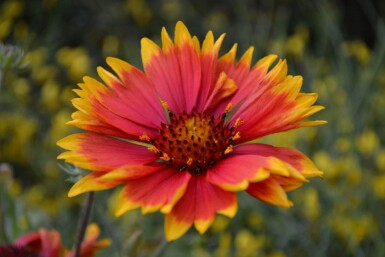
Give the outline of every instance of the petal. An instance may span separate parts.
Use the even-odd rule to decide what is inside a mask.
[[[289,201],[285,192],[278,182],[273,178],[269,178],[265,180],[260,182],[255,183],[251,183],[248,188],[247,191],[249,194],[265,202],[279,206],[286,207],[290,207],[293,205],[291,201]]]
[[[205,40],[203,42],[202,49],[200,57],[201,69],[201,85],[199,97],[196,107],[198,112],[202,112],[207,109],[214,108],[216,103],[220,102],[218,99],[215,103],[211,103],[213,99],[216,100],[214,95],[218,95],[221,99],[224,97],[220,97],[223,91],[229,92],[229,88],[231,93],[226,95],[227,96],[236,90],[232,90],[231,89],[236,89],[235,84],[228,76],[223,76],[227,73],[221,73],[217,74],[217,64],[218,54],[225,35],[226,34],[222,34],[214,43],[214,38],[213,34],[210,30],[206,36]],[[225,80],[222,80],[221,76],[225,77]],[[223,86],[226,90],[221,90]]]
[[[94,223],[93,223],[87,226],[85,237],[81,244],[80,255],[80,257],[93,257],[98,250],[102,248],[108,247],[111,243],[111,241],[107,239],[97,241],[97,239],[100,233],[100,230],[98,226]],[[71,251],[65,256],[68,257],[75,257],[75,252]]]
[[[48,231],[44,229],[40,229],[38,232],[34,233],[28,234],[15,240],[15,245],[27,247],[39,253],[43,257],[59,256],[61,249],[61,239],[60,234],[56,231]]]
[[[126,134],[125,138],[130,138],[141,135],[145,133],[150,136],[156,135],[159,124],[157,121],[165,121],[167,117],[156,114],[163,109],[159,106],[159,111],[155,111],[151,108],[145,108],[145,111],[140,112],[135,104],[145,104],[148,102],[146,97],[139,93],[133,97],[132,93],[128,94],[129,89],[124,90],[124,86],[117,79],[109,80],[114,82],[109,89],[95,79],[88,77],[84,77],[84,83],[79,84],[82,90],[76,92],[80,97],[73,100],[74,105],[83,115],[79,125],[75,120],[72,124],[79,127],[84,127],[84,123],[91,123],[98,119],[102,125],[107,124],[113,130]],[[104,79],[108,75],[103,75]],[[152,91],[147,89],[149,93]],[[130,91],[136,91],[132,89]]]
[[[162,49],[164,52],[168,52],[174,46],[172,41],[168,33],[167,34],[167,30],[163,27],[161,31],[162,48]]]
[[[236,119],[240,118],[245,122],[239,129],[242,135],[242,137],[239,142],[246,142],[269,134],[276,133],[292,129],[301,126],[301,121],[324,108],[321,106],[311,106],[314,102],[314,95],[300,93],[302,82],[302,76],[286,76],[287,67],[284,61],[276,65],[276,67],[266,75],[260,83],[262,85],[267,85],[264,90],[257,92],[253,92],[248,96],[229,120],[230,124],[235,123]],[[316,125],[314,124],[304,124],[307,125]]]
[[[182,196],[186,190],[187,184],[190,179],[191,175],[185,172],[180,172],[173,169],[163,167],[148,176],[137,179],[130,180],[120,194],[117,206],[116,215],[120,215],[129,210],[139,207],[141,207],[142,213],[154,212],[155,211],[160,210],[165,213],[169,212],[175,204]]]
[[[62,250],[61,239],[60,234],[56,231],[48,231],[40,228],[39,233],[41,238],[42,246],[42,257],[59,256],[60,251]]]
[[[255,197],[272,204],[287,207],[289,207],[293,204],[288,200],[285,192],[293,190],[303,185],[308,180],[305,178],[323,175],[306,156],[295,149],[274,147],[269,145],[259,144],[244,144],[234,148],[233,154],[244,155],[248,155],[253,154],[264,157],[268,159],[268,165],[264,168],[269,171],[270,175],[268,179],[250,184],[246,191]]]
[[[236,155],[223,160],[218,163],[211,169],[207,171],[207,181],[222,188],[222,189],[230,191],[236,191],[245,190],[248,186],[250,182],[255,182],[263,180],[269,177],[270,173],[263,168],[269,166],[268,158],[260,156],[254,155]]]
[[[160,97],[163,101],[167,102],[173,112],[179,114],[184,111],[188,113],[196,106],[197,100],[199,95],[201,78],[201,67],[198,52],[196,51],[195,44],[190,34],[185,26],[182,22],[177,22],[175,30],[175,46],[171,45],[167,32],[162,32],[162,35],[165,51],[155,46],[153,42],[147,39],[142,41],[142,52],[143,64],[146,75],[155,87]]]
[[[41,251],[42,247],[42,244],[40,234],[39,232],[34,232],[36,233],[31,233],[18,238],[14,241],[14,244],[18,246],[27,246],[35,251]]]
[[[239,62],[236,65],[235,60],[237,47],[236,43],[231,50],[227,53],[221,57],[217,63],[217,71],[218,73],[222,72],[226,73],[229,78],[232,79],[237,86],[237,92],[233,95],[229,101],[235,106],[242,104],[239,108],[247,108],[247,106],[243,107],[245,103],[243,102],[252,96],[256,97],[264,92],[270,85],[266,83],[262,83],[265,76],[267,70],[261,67],[256,66],[250,70],[250,65],[253,51],[252,47],[248,49]],[[220,114],[226,106],[226,103],[223,103],[218,109],[217,115],[221,115]]]
[[[204,233],[211,224],[217,212],[226,215],[231,216],[235,215],[237,203],[236,196],[234,192],[225,191],[218,187],[206,181],[205,175],[200,176],[192,176],[190,181],[184,194],[172,209],[170,213],[166,215],[165,230],[166,237],[168,241],[175,240],[186,232],[194,222],[196,228],[200,233]],[[176,228],[180,226],[180,231]]]
[[[99,133],[118,137],[125,138],[131,138],[136,139],[137,137],[133,137],[123,131],[112,126],[104,122],[98,118],[94,115],[89,113],[87,114],[78,110],[71,115],[72,120],[66,123],[67,125],[71,125],[87,131]]]
[[[121,81],[121,82],[112,75],[103,69],[98,67],[98,73],[102,78],[107,76],[109,77],[113,76],[115,78],[113,82],[104,81],[112,88],[115,94],[111,94],[108,96],[112,99],[108,102],[108,106],[114,113],[132,120],[138,123],[142,122],[148,126],[158,127],[161,122],[166,122],[166,118],[162,106],[155,89],[143,72],[129,64],[119,59],[108,57],[107,62],[112,69],[117,73]],[[147,108],[142,108],[138,111],[137,106],[144,106]],[[130,98],[130,101],[125,100]]]
[[[97,191],[109,189],[115,187],[120,184],[127,183],[127,181],[140,178],[156,172],[159,170],[159,166],[137,165],[127,165],[108,172],[93,172],[87,175],[74,184],[70,190],[67,196],[72,197],[78,195],[85,192],[93,191]]]
[[[219,76],[208,99],[207,99],[205,104],[203,110],[208,111],[209,111],[216,108],[221,101],[223,101],[233,95],[237,90],[237,86],[234,81],[227,76],[223,71]]]
[[[143,64],[143,66],[147,66],[148,63],[152,61],[152,60],[155,56],[159,55],[161,50],[158,45],[157,45],[151,40],[147,38],[143,38],[141,41],[141,56]]]
[[[174,48],[173,48],[164,53],[160,52],[159,54],[153,55],[151,59],[143,64],[146,75],[155,87],[157,92],[159,93],[159,97],[168,104],[173,111],[177,110],[181,110],[182,113],[185,108],[184,91],[183,91],[181,79],[181,75],[179,71],[179,63],[175,53]],[[142,40],[142,52],[145,47]]]
[[[118,168],[125,165],[142,164],[149,163],[157,159],[157,155],[150,151],[146,147],[111,137],[94,133],[80,133],[76,134],[73,134],[64,138],[57,142],[59,146],[69,151],[65,152],[58,156],[58,159],[64,159],[68,162],[85,169],[91,170],[106,171]]]
[[[92,102],[100,100],[100,95],[107,91],[107,88],[97,81],[89,77],[84,77],[85,83],[78,84],[81,90],[77,89],[73,90],[81,97],[73,99],[72,100],[73,105],[79,110],[72,115],[73,120],[67,123],[67,124],[79,127],[80,128],[91,131],[108,134],[114,136],[129,137],[129,134],[122,130],[110,124],[103,119],[94,109],[92,105]]]
[[[255,68],[255,69],[262,70],[260,71],[264,74],[266,74],[269,68],[273,63],[276,59],[277,57],[277,55],[276,55],[271,54],[267,56],[262,58],[256,63]]]
[[[192,223],[192,222],[177,219],[174,215],[169,214],[165,216],[165,234],[167,241],[172,241],[177,239],[186,233],[189,228],[191,227]]]
[[[251,63],[254,50],[254,47],[249,47],[245,53],[244,54],[239,61],[238,65],[245,65],[246,67],[250,67]]]
[[[178,21],[176,24],[175,29],[175,35],[174,40],[176,45],[178,46],[182,46],[187,42],[191,42],[192,39],[190,34],[187,28],[182,21]]]
[[[244,144],[234,148],[234,154],[245,155],[255,154],[256,155],[270,157],[274,157],[287,164],[302,174],[306,178],[317,176],[322,176],[323,173],[315,166],[311,160],[302,153],[297,150],[289,148],[283,147],[275,147],[270,145],[262,144]],[[279,166],[275,166],[275,170],[277,170]],[[289,168],[286,165],[285,169]]]

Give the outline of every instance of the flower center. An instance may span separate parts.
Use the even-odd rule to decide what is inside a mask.
[[[221,159],[227,154],[232,151],[232,144],[233,140],[239,137],[239,133],[234,134],[234,127],[229,128],[224,121],[226,113],[217,118],[204,114],[194,112],[187,114],[184,113],[178,116],[170,113],[170,120],[169,124],[162,124],[159,136],[152,142],[155,150],[166,164],[176,168],[181,171],[187,170],[190,174],[195,175],[203,173]]]

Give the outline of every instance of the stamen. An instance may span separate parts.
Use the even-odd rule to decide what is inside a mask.
[[[230,146],[228,146],[224,152],[225,156],[226,155],[233,151],[233,148],[231,144]]]
[[[149,141],[147,142],[151,141],[151,138],[144,132],[140,137],[139,135],[139,140],[145,141]]]
[[[233,127],[233,128],[237,128],[238,127],[244,123],[244,121],[239,118],[237,118]]]
[[[170,112],[170,108],[169,104],[165,101],[161,100],[161,103],[164,109],[168,112]]]
[[[167,153],[164,153],[163,151],[163,156],[159,158],[165,161],[169,161],[170,159],[170,158]]]
[[[151,146],[147,148],[148,150],[156,154],[159,154],[160,152],[160,150],[154,146]]]
[[[193,158],[189,157],[188,158],[188,159],[186,163],[188,163],[186,164],[190,166],[193,162]]]
[[[232,109],[233,105],[233,103],[229,102],[231,103],[228,103],[227,107],[226,105],[225,113],[231,112],[229,111]]]
[[[240,137],[240,132],[239,131],[237,132],[236,133],[234,136],[233,135],[231,139],[234,140],[236,140],[240,138],[241,136]]]

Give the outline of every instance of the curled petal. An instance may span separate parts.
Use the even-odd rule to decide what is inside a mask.
[[[302,153],[297,150],[289,148],[283,147],[275,147],[270,145],[262,144],[244,144],[237,147],[233,149],[235,154],[245,155],[253,154],[261,156],[270,157],[274,157],[285,163],[289,165],[300,173],[306,178],[317,176],[322,176],[323,172],[319,171],[312,161]],[[276,170],[279,168],[276,166]],[[280,169],[282,169],[282,164]]]
[[[289,201],[285,192],[279,183],[273,178],[269,178],[265,180],[260,182],[250,184],[246,191],[251,195],[261,200],[274,205],[285,207],[290,207],[293,205],[291,201]]]
[[[250,182],[255,182],[263,180],[269,177],[270,173],[264,168],[269,166],[268,158],[260,156],[254,155],[236,155],[223,160],[207,172],[207,180],[211,183],[220,187],[225,190],[232,191],[236,191],[245,190],[248,186]]]
[[[307,178],[315,176],[322,176],[323,173],[317,169],[313,163],[305,155],[294,149],[279,147],[274,147],[269,145],[259,144],[247,144],[236,147],[233,152],[240,155],[240,156],[253,154],[267,158],[268,165],[264,167],[269,173],[270,175],[268,179],[255,183],[250,183],[247,192],[256,197],[264,201],[281,206],[289,207],[292,203],[288,200],[285,192],[293,190],[301,186],[308,181]]]

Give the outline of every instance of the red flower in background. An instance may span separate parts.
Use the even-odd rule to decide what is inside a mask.
[[[57,143],[67,151],[58,157],[92,172],[71,187],[69,197],[89,191],[105,190],[124,184],[115,213],[120,215],[129,210],[139,208],[145,213],[159,211],[165,214],[165,232],[168,240],[173,240],[184,234],[193,224],[200,233],[204,233],[211,224],[217,212],[233,218],[237,210],[237,191],[245,191],[262,201],[281,206],[288,207],[292,205],[285,192],[298,188],[310,177],[323,175],[305,155],[296,150],[256,143],[254,140],[266,135],[306,126],[313,126],[325,123],[324,121],[302,121],[324,107],[313,105],[318,95],[301,93],[302,77],[287,75],[286,61],[281,60],[271,68],[277,56],[271,55],[258,61],[255,66],[251,67],[253,48],[249,48],[240,60],[236,61],[237,43],[219,59],[218,55],[224,35],[215,41],[212,32],[208,32],[202,46],[196,36],[192,37],[182,22],[178,21],[173,42],[164,28],[161,33],[162,47],[147,38],[142,39],[142,57],[144,72],[119,59],[107,57],[107,62],[117,76],[99,67],[97,72],[105,84],[87,76],[76,91],[79,97],[73,100],[73,105],[79,110],[73,113],[70,124],[85,130],[85,132],[68,136]]]
[[[35,251],[32,250],[26,247],[12,245],[8,245],[6,246],[0,246],[0,257],[40,257],[41,255]]]
[[[25,235],[15,240],[14,245],[4,246],[0,246],[0,257],[73,257],[75,256],[73,251],[69,251],[62,247],[60,234],[56,231],[48,231],[44,229],[41,229],[37,232]],[[97,251],[108,246],[111,242],[106,239],[97,241],[100,232],[98,226],[94,224],[88,226],[85,238],[81,245],[80,257],[93,257]]]

